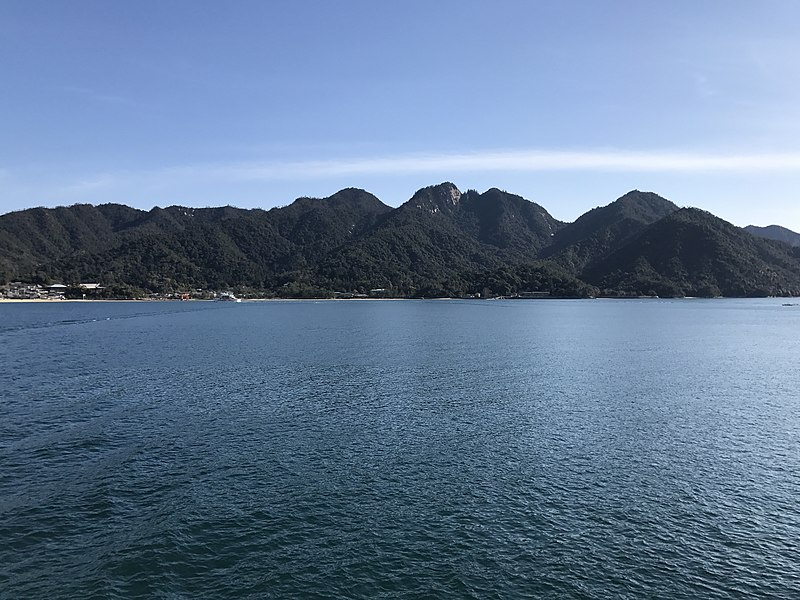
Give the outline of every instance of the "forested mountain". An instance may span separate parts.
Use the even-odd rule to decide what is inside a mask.
[[[685,208],[668,215],[644,230],[634,239],[595,265],[585,276],[586,280],[602,288],[626,292],[642,292],[667,296],[757,296],[797,294],[800,277],[800,251],[782,243],[758,238],[705,211],[693,208]]]
[[[370,230],[351,244],[341,246],[322,261],[317,272],[320,278],[328,278],[327,284],[335,288],[361,287],[365,286],[444,293],[449,290],[464,293],[471,288],[470,281],[465,275],[479,269],[486,270],[499,269],[504,266],[530,263],[536,259],[539,249],[549,243],[552,233],[562,225],[541,207],[520,197],[493,189],[482,194],[472,191],[462,194],[451,182],[421,189],[408,201],[387,215]],[[356,282],[356,286],[347,286],[348,282]]]
[[[36,208],[7,214],[0,216],[0,279],[18,274],[29,274],[37,265],[80,251],[92,251],[112,243],[116,235],[135,224],[147,213],[121,205],[108,204],[103,206],[77,205],[52,209]]]
[[[753,235],[767,239],[784,242],[794,247],[800,246],[800,234],[786,228],[776,225],[771,225],[764,227],[750,225],[744,228],[744,229]]]
[[[593,209],[559,231],[554,238],[552,244],[543,251],[543,257],[552,259],[574,273],[579,274],[624,245],[649,226],[678,209],[673,203],[653,193],[633,190],[606,206]]]
[[[682,209],[653,193],[634,191],[567,224],[554,219],[542,206],[494,187],[483,193],[472,190],[463,193],[451,182],[420,189],[405,204],[393,209],[366,191],[349,187],[325,199],[301,198],[282,208],[246,210],[231,207],[199,209],[175,206],[144,211],[113,204],[30,209],[0,216],[0,284],[15,280],[43,283],[101,282],[111,296],[195,289],[233,289],[254,295],[299,297],[331,295],[335,291],[368,293],[377,289],[390,296],[509,295],[542,292],[565,297],[598,294],[684,296],[800,294],[800,248],[754,236],[698,209]]]

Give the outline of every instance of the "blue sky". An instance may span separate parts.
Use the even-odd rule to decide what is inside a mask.
[[[166,205],[272,207],[302,196],[326,196],[346,186],[363,187],[394,206],[425,185],[451,180],[462,189],[500,187],[540,203],[559,219],[570,220],[635,188],[654,191],[681,205],[699,206],[739,225],[778,223],[800,231],[800,1],[509,1],[222,1],[1,0],[0,5],[0,213],[38,205],[119,202],[143,208]]]

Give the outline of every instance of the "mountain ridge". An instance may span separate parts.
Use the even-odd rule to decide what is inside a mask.
[[[632,190],[606,206],[594,208],[560,230],[554,237],[553,243],[545,250],[544,257],[552,259],[574,272],[581,273],[595,262],[621,246],[628,240],[648,226],[678,209],[673,203],[651,192],[643,192]]]
[[[347,187],[325,198],[302,197],[285,206],[269,209],[158,207],[146,211],[116,204],[27,209],[0,216],[0,285],[16,279],[41,283],[99,281],[113,294],[128,295],[192,288],[233,289],[261,296],[326,297],[337,291],[363,292],[379,288],[391,296],[551,294],[561,296],[622,295],[800,295],[800,248],[750,233],[699,209],[682,208],[654,193],[632,190],[609,204],[590,210],[570,224],[555,219],[542,205],[497,188],[461,191],[452,182],[423,187],[395,209],[365,190]]]
[[[752,225],[748,225],[743,229],[755,236],[776,241],[781,241],[795,247],[800,246],[800,234],[787,228],[777,225],[769,225],[764,227],[760,227]]]

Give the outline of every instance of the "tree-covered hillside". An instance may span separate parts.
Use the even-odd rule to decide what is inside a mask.
[[[796,295],[800,289],[800,252],[784,244],[757,238],[701,209],[687,208],[673,213],[645,229],[634,239],[595,265],[585,276],[586,280],[604,289],[628,292],[653,293],[663,296],[747,296]]]
[[[800,249],[756,236],[697,209],[681,209],[653,193],[634,191],[567,224],[554,219],[542,206],[500,189],[462,192],[450,182],[421,189],[400,207],[391,208],[366,191],[349,187],[325,199],[301,198],[282,208],[247,210],[230,207],[201,209],[175,206],[144,211],[113,204],[30,209],[0,216],[0,284],[15,281],[75,284],[88,281],[101,283],[110,293],[124,295],[197,289],[234,289],[262,296],[327,296],[336,292],[367,293],[378,289],[385,296],[542,295],[577,297],[596,295],[795,295],[800,294]]]

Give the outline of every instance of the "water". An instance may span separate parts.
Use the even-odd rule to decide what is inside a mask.
[[[646,301],[431,301],[211,303],[81,303],[0,305],[0,598],[800,598],[800,307],[782,307],[780,300]]]

